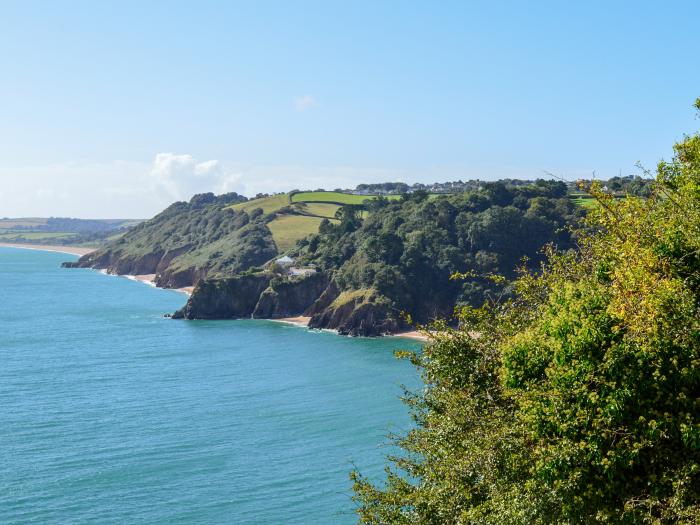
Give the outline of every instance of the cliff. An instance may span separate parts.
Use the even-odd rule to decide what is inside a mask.
[[[328,285],[328,275],[321,273],[288,279],[284,277],[274,277],[267,273],[251,274],[226,278],[204,279],[199,281],[185,307],[174,314],[173,318],[198,319],[275,318],[291,317],[301,315],[309,308]]]
[[[385,297],[378,295],[376,291],[369,289],[343,291],[328,305],[316,305],[307,313],[313,313],[309,324],[310,328],[336,329],[341,335],[360,336],[376,336],[392,334],[407,329],[408,325]]]
[[[394,333],[406,329],[407,325],[386,298],[380,296],[372,289],[339,292],[336,284],[324,273],[317,273],[308,276],[295,278],[273,277],[267,274],[243,275],[229,278],[207,279],[199,281],[185,307],[174,314],[173,318],[195,319],[280,318],[304,315],[312,317],[308,326],[312,328],[333,329],[344,335],[359,336],[376,336]]]
[[[232,193],[216,197],[212,194],[195,195],[189,202],[177,202],[153,218],[134,227],[121,237],[92,253],[82,257],[76,262],[64,263],[64,267],[74,268],[78,267],[104,269],[113,274],[121,275],[156,274],[155,282],[159,287],[174,288],[192,285],[206,277],[234,275],[249,268],[262,265],[277,255],[278,251],[263,217],[232,209],[230,204],[245,202],[245,197]]]
[[[268,318],[272,319],[297,316],[301,315],[314,303],[327,287],[329,280],[326,273],[316,273],[305,277],[288,279],[284,277],[272,279],[268,288],[263,291],[259,298],[252,316],[256,318]]]
[[[229,278],[203,279],[199,281],[185,306],[174,314],[172,318],[199,319],[224,319],[247,318],[251,317],[262,293],[269,285],[271,277],[266,274],[255,274],[251,275],[242,275]]]

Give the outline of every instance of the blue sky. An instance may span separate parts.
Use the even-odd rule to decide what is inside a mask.
[[[382,180],[433,181],[463,178],[538,177],[548,171],[572,179],[597,173],[600,177],[634,173],[637,160],[652,168],[661,157],[670,157],[672,143],[699,126],[691,105],[700,94],[700,38],[697,31],[699,2],[410,2],[21,2],[0,3],[0,216],[63,215],[90,217],[146,217],[192,192],[234,190],[250,195],[260,191],[347,186]]]

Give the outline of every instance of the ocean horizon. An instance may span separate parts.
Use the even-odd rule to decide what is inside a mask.
[[[382,479],[386,455],[393,450],[387,437],[390,432],[403,433],[412,426],[407,409],[400,400],[403,385],[416,389],[420,382],[414,367],[394,357],[394,350],[421,348],[417,341],[394,338],[351,338],[264,320],[216,321],[187,321],[164,318],[186,302],[187,296],[177,291],[158,289],[135,281],[82,269],[60,269],[60,263],[78,257],[60,253],[0,247],[0,276],[6,299],[1,303],[0,434],[0,516],[2,523],[134,523],[341,524],[356,522],[349,472],[355,467],[373,479]]]

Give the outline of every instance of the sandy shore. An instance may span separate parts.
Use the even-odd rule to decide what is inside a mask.
[[[429,337],[425,333],[415,330],[392,334],[389,337],[396,337],[407,338],[422,341],[420,342],[425,342],[429,341]],[[276,319],[270,319],[273,321],[289,324],[302,327],[308,327],[308,324],[311,318],[304,316],[293,317]]]
[[[423,332],[415,330],[411,331],[401,332],[390,335],[394,337],[408,338],[421,341],[422,342],[426,342],[430,341],[430,337]]]
[[[12,243],[0,242],[0,247],[7,247],[54,252],[64,253],[74,255],[82,256],[95,251],[96,248],[81,247],[65,245],[48,245],[38,244]]]
[[[0,243],[0,247],[9,247],[38,250],[57,252],[81,256],[95,251],[95,248],[91,248],[56,245],[42,245],[11,243]],[[392,337],[397,337],[408,338],[425,342],[429,341],[429,337],[425,333],[415,330],[391,334]],[[304,316],[299,316],[287,318],[273,319],[271,320],[302,327],[307,327],[311,318]],[[143,283],[155,287],[155,274],[144,274],[140,275],[123,275],[123,277]],[[194,286],[189,286],[175,289],[173,289],[191,296]]]
[[[150,286],[157,287],[155,280],[156,274],[142,274],[140,275],[123,275],[125,278],[136,281],[141,282]],[[187,287],[175,288],[171,289],[173,290],[184,293],[188,295],[191,295],[194,288],[192,285]]]
[[[272,319],[273,321],[296,325],[297,326],[308,327],[309,322],[311,318],[303,316],[296,316],[298,317],[293,317],[276,319]]]

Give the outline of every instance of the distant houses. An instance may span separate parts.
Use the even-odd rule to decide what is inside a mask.
[[[305,276],[316,273],[316,268],[309,268],[295,267],[294,264],[295,263],[294,259],[286,255],[285,255],[275,260],[275,264],[277,264],[289,277]]]

